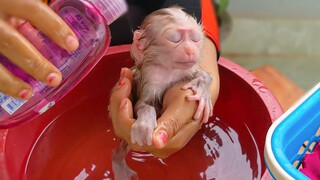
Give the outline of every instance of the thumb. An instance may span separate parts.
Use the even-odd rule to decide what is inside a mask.
[[[153,144],[158,148],[163,148],[177,133],[184,125],[189,123],[194,120],[192,118],[196,109],[197,105],[195,101],[187,101],[186,98],[187,96],[192,94],[191,90],[181,90],[182,85],[177,85],[170,89],[166,94],[164,98],[163,104],[163,108],[164,112],[158,120],[158,125],[153,134]]]

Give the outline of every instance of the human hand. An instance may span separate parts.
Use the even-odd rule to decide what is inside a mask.
[[[42,56],[42,54],[12,26],[12,20],[16,20],[17,18],[25,20],[29,22],[45,34],[61,47],[69,51],[73,51],[77,49],[79,45],[79,43],[76,36],[64,21],[52,10],[44,3],[39,0],[0,0],[0,53],[6,57],[12,62],[36,79],[45,83],[50,86],[56,87],[61,82],[62,78],[61,74],[58,69]],[[0,64],[0,91],[10,96],[22,99],[29,99],[33,94],[31,86],[25,82],[11,74],[4,66]]]
[[[154,131],[153,136],[153,146],[140,146],[131,143],[131,128],[135,120],[134,121],[132,106],[130,99],[131,95],[131,84],[133,76],[132,72],[125,67],[121,72],[119,83],[112,94],[110,100],[110,112],[109,112],[113,125],[115,133],[118,137],[123,139],[128,142],[129,145],[132,149],[146,151],[151,153],[161,158],[166,158],[184,147],[201,127],[202,123],[200,120],[193,120],[192,118],[197,107],[197,101],[186,101],[186,97],[194,93],[190,90],[182,90],[183,84],[179,84],[168,90],[163,99],[163,115],[157,120],[158,126]],[[212,105],[214,106],[219,94],[220,82],[217,61],[217,52],[215,46],[211,40],[205,37],[203,51],[202,52],[203,56],[200,66],[212,76],[212,80],[210,89]]]
[[[151,146],[144,145],[143,147],[136,144],[132,144],[130,135],[132,126],[135,120],[134,121],[132,106],[130,99],[131,93],[132,72],[128,68],[123,68],[121,72],[120,79],[117,86],[111,96],[110,101],[110,112],[109,112],[113,125],[115,133],[118,137],[127,141],[130,147],[135,150],[140,150],[149,152],[160,158],[165,158],[183,148],[201,127],[202,123],[200,120],[195,121],[192,119],[198,104],[194,101],[186,101],[186,96],[193,94],[192,90],[181,90],[182,84],[174,86],[165,94],[163,102],[163,114],[157,121],[158,125],[153,134],[153,145]]]

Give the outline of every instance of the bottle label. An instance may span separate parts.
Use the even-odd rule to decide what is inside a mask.
[[[0,103],[2,108],[11,115],[23,105],[26,101],[27,100],[22,100],[13,98],[6,95],[2,93],[0,93]]]

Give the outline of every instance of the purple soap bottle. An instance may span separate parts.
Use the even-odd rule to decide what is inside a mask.
[[[105,54],[109,46],[111,38],[110,34],[109,25],[120,16],[126,12],[127,6],[124,0],[57,0],[49,6],[70,26],[79,40],[79,48],[73,52],[69,52],[61,48],[45,35],[30,24],[26,22],[19,27],[18,31],[30,41],[41,53],[47,59],[61,71],[63,78],[61,83],[58,87],[54,88],[47,86],[43,83],[36,80],[23,71],[4,57],[0,55],[0,63],[3,65],[16,76],[33,86],[34,94],[30,99],[25,101],[14,98],[0,92],[0,128],[9,128],[34,118],[43,113],[51,107],[70,91],[83,79]]]

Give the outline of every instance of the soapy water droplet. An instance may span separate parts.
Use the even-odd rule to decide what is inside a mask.
[[[109,178],[109,177],[111,173],[108,169],[104,174],[104,179],[102,180],[111,180],[111,178]]]
[[[260,86],[263,85],[261,81],[257,79],[255,79],[252,81],[252,85],[256,86]]]
[[[269,90],[268,89],[260,80],[256,79],[255,78],[252,82],[252,85],[257,86],[258,86],[258,90],[263,93],[265,93]]]
[[[260,92],[265,93],[269,90],[264,86],[261,86],[258,88]]]
[[[135,151],[131,151],[130,154],[129,158],[131,155],[132,160],[139,162],[144,162],[151,161],[155,159],[159,159],[158,158],[150,153],[146,152]]]
[[[95,171],[94,170],[96,167],[96,165],[94,164],[92,164],[91,171]]]
[[[238,69],[235,67],[231,67],[231,70],[236,71]]]

